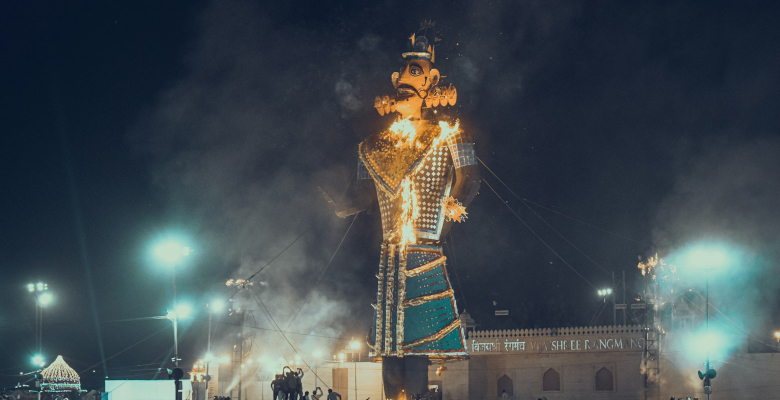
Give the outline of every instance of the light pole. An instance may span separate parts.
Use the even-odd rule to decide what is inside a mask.
[[[605,303],[606,303],[607,299],[607,297],[611,297],[613,292],[612,288],[607,288],[603,289],[599,289],[597,292],[599,296],[603,298]],[[613,305],[613,325],[616,325],[616,308],[614,304],[614,299],[612,299]]]
[[[214,313],[222,311],[224,307],[224,303],[219,300],[213,300],[207,304],[209,318],[208,321],[207,353],[207,356],[205,360],[206,364],[206,394],[208,399],[208,394],[210,383],[211,378],[209,372],[210,364],[214,358],[211,352],[212,330],[212,317]]]
[[[184,245],[177,240],[167,240],[160,243],[154,247],[154,255],[157,261],[162,265],[172,268],[172,284],[174,305],[173,316],[169,310],[167,317],[173,322],[174,332],[174,363],[177,368],[179,366],[178,347],[178,333],[177,324],[179,316],[177,316],[179,306],[177,303],[176,268],[191,252],[190,248]]]
[[[35,301],[36,338],[36,345],[37,355],[33,358],[37,360],[38,367],[43,367],[42,344],[42,320],[43,308],[51,304],[53,300],[53,295],[48,290],[48,284],[40,282],[35,284],[31,283],[27,285],[28,291],[34,295]]]
[[[167,313],[166,318],[172,321],[173,325],[174,337],[174,358],[175,366],[178,367],[179,358],[178,357],[178,320],[181,318],[186,318],[190,314],[191,310],[189,306],[185,304],[180,304],[175,306],[174,310],[168,310]]]
[[[699,377],[703,382],[704,392],[709,400],[712,391],[711,382],[716,376],[716,371],[710,368],[710,358],[711,348],[713,341],[709,331],[709,310],[710,306],[709,297],[709,274],[711,269],[724,269],[731,261],[731,257],[724,246],[716,244],[706,244],[691,247],[686,253],[683,261],[688,263],[699,271],[703,270],[705,277],[705,336],[706,354],[705,371],[698,373]]]
[[[352,340],[351,342],[350,340],[349,346],[352,350],[352,356],[354,368],[354,383],[355,399],[357,400],[358,399],[357,394],[357,361],[356,361],[354,356],[356,351],[360,350],[361,346],[360,342],[356,340]],[[358,354],[360,358],[360,353],[358,353]]]

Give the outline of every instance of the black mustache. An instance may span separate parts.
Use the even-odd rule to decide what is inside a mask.
[[[420,96],[420,94],[418,90],[414,87],[410,85],[406,84],[400,84],[397,89],[397,90],[404,89],[409,89],[419,96]]]

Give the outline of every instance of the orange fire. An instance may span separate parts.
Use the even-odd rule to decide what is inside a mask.
[[[420,215],[417,192],[411,177],[418,170],[414,170],[411,175],[403,180],[400,193],[403,199],[399,230],[399,242],[402,252],[408,244],[416,244],[416,235],[414,231],[414,225]],[[405,145],[419,147],[423,145],[417,140],[417,134],[415,126],[411,120],[407,118],[397,120],[391,125],[390,130],[399,139],[394,146],[399,147]],[[439,133],[433,140],[428,149],[428,153],[432,152],[459,131],[459,120],[452,126],[443,121],[439,121]],[[446,216],[454,220],[462,221],[466,215],[465,208],[453,198],[450,203],[442,204]],[[420,163],[417,168],[421,167],[424,163]]]
[[[642,273],[642,277],[652,273],[653,268],[654,269],[658,262],[658,258],[657,253],[654,257],[652,256],[648,259],[646,263],[639,262],[638,267]]]
[[[390,127],[389,130],[395,134],[398,138],[398,140],[394,146],[399,147],[403,145],[407,145],[411,146],[415,142],[416,136],[416,129],[409,117],[395,121]],[[420,142],[416,142],[417,147],[421,146]]]
[[[467,218],[468,214],[462,204],[451,196],[446,196],[442,201],[445,217],[454,222],[463,222]]]
[[[442,141],[446,140],[459,131],[459,120],[456,120],[455,126],[451,126],[447,123],[443,121],[439,121],[440,134],[435,138],[431,147],[434,148],[438,147]]]
[[[409,177],[403,180],[401,194],[403,201],[401,219],[401,239],[400,243],[402,251],[407,245],[416,243],[416,236],[414,232],[414,224],[419,217],[420,213],[417,194],[412,181]]]

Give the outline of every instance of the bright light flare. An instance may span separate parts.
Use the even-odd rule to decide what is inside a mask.
[[[718,243],[700,243],[691,246],[676,255],[676,260],[675,264],[683,268],[687,267],[700,270],[714,270],[723,269],[733,262],[732,250],[727,245]]]
[[[181,303],[183,304],[177,304],[174,309],[174,311],[178,319],[186,318],[190,315],[192,310],[190,306],[185,303]]]
[[[359,341],[355,340],[352,340],[349,345],[351,349],[355,350],[359,350],[361,348],[361,344]]]
[[[344,353],[339,353],[338,356],[339,361],[343,362],[346,358],[346,354]]]
[[[45,307],[49,305],[53,302],[54,297],[53,296],[50,292],[45,292],[38,296],[38,303],[41,307]]]
[[[727,342],[726,338],[721,334],[714,332],[706,333],[697,336],[693,343],[693,350],[698,353],[706,355],[708,351],[711,353],[717,353],[725,349]]]
[[[223,311],[225,307],[225,303],[221,300],[217,299],[211,301],[208,305],[209,312],[214,313]]]
[[[29,292],[34,292],[36,288],[34,284],[31,283],[27,285],[27,288]]]
[[[411,122],[409,118],[406,118],[395,121],[390,127],[389,130],[394,133],[398,140],[394,146],[399,147],[404,145],[408,145],[410,146],[415,143],[416,133],[416,129],[412,122]],[[418,141],[417,146],[418,147],[422,146]]]
[[[774,338],[779,341],[780,341],[780,331],[775,331],[774,334]]]
[[[182,260],[190,254],[190,248],[177,239],[170,239],[161,242],[154,246],[153,253],[156,261],[163,265],[173,267],[181,263]]]
[[[689,333],[687,337],[680,343],[685,345],[680,349],[692,360],[698,360],[703,362],[709,354],[710,359],[724,359],[741,345],[741,340],[737,337],[732,335],[728,335],[716,329],[711,326],[709,333],[703,328]]]
[[[45,363],[43,356],[39,354],[37,354],[33,356],[31,360],[32,364],[38,367],[42,367],[46,364]]]

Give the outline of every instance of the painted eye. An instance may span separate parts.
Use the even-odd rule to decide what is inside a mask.
[[[423,75],[422,74],[423,72],[421,68],[417,66],[411,66],[409,69],[409,71],[410,75],[415,76]]]

